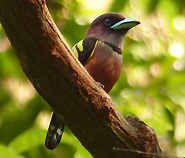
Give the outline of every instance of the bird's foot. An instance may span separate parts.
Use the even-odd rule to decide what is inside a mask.
[[[95,82],[103,89],[105,88],[105,86],[99,82]]]

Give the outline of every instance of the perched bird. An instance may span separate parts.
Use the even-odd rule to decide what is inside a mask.
[[[120,75],[122,67],[122,51],[124,43],[124,38],[128,30],[137,25],[141,23],[133,18],[127,18],[117,13],[106,13],[96,18],[91,24],[86,34],[85,39],[80,41],[73,47],[73,51],[76,51],[78,54],[78,58],[81,63],[89,73],[93,77],[96,82],[100,83],[106,92],[109,93],[112,88],[117,81]],[[47,148],[52,150],[57,147],[60,142],[64,129],[65,124],[61,122],[60,115],[53,111],[53,114],[48,131],[46,138],[45,144]]]

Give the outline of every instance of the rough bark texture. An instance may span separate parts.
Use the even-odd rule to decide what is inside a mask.
[[[153,157],[150,155],[138,154],[133,152],[113,150],[113,147],[137,150],[154,153],[160,153],[160,149],[156,137],[155,132],[145,124],[137,118],[129,116],[125,119],[115,107],[110,98],[104,91],[90,76],[79,62],[72,54],[70,49],[65,40],[54,23],[49,13],[44,0],[0,0],[0,21],[20,61],[23,70],[38,92],[48,103],[53,109],[63,116],[63,119],[66,124],[89,152],[96,158],[121,158],[144,157]]]

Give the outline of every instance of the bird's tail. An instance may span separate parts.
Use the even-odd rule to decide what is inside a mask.
[[[65,125],[61,120],[60,117],[60,115],[56,114],[58,113],[53,112],[52,117],[48,130],[46,137],[45,144],[46,147],[51,150],[55,149],[59,144],[62,136],[63,134],[64,129]]]

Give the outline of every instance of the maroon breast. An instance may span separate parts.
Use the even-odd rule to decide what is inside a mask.
[[[113,51],[111,47],[107,45],[100,41],[99,41],[96,47],[93,55],[85,65],[86,70],[87,70],[92,77],[93,77],[96,82],[99,82],[104,85],[104,89],[108,94],[109,92],[117,81],[120,75],[122,67],[122,54],[118,54],[118,53]]]

